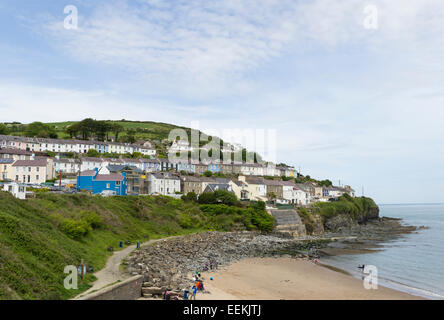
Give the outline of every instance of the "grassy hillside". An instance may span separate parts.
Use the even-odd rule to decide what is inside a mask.
[[[77,291],[64,289],[63,280],[65,276],[63,270],[66,265],[78,265],[82,258],[85,263],[97,270],[103,267],[111,253],[106,249],[110,246],[117,249],[120,241],[129,240],[133,243],[161,237],[210,230],[260,229],[269,227],[271,217],[265,216],[263,211],[245,207],[249,214],[243,215],[243,210],[210,210],[207,206],[203,212],[198,204],[161,196],[125,197],[113,197],[105,198],[97,196],[77,195],[40,194],[34,199],[23,201],[14,198],[8,193],[0,192],[0,299],[68,299],[87,289],[94,276],[89,274],[84,282]]]
[[[135,138],[143,140],[156,140],[160,141],[168,138],[168,134],[172,129],[181,128],[185,130],[190,134],[190,129],[185,127],[178,126],[171,124],[148,121],[129,121],[125,120],[115,121],[108,121],[119,124],[124,128],[124,131],[118,136],[123,139],[126,135],[126,130],[130,129],[134,129],[136,132]],[[63,139],[69,139],[70,137],[66,131],[67,127],[75,123],[75,121],[67,121],[63,122],[57,122],[45,123],[55,128],[58,138]],[[11,135],[24,135],[26,126],[25,124],[8,124]]]

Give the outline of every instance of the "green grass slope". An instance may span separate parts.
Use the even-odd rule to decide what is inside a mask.
[[[24,201],[16,199],[8,193],[0,192],[0,299],[68,299],[89,288],[94,276],[89,274],[78,290],[66,290],[63,286],[63,281],[66,276],[63,272],[65,265],[78,265],[82,258],[87,265],[94,267],[96,271],[104,266],[110,254],[108,247],[118,248],[120,241],[129,240],[133,242],[173,235],[177,235],[210,230],[268,230],[273,224],[273,219],[258,208],[241,208],[234,210],[224,210],[219,206],[213,210],[207,206],[201,208],[198,204],[161,196],[121,197],[110,197],[106,198],[81,194],[77,195],[40,194],[35,198]]]
[[[179,128],[184,129],[190,137],[191,129],[185,127],[159,122],[147,121],[109,120],[109,122],[120,124],[124,129],[119,136],[120,140],[126,136],[126,130],[133,129],[136,131],[135,138],[142,140],[160,140],[167,139],[171,130]],[[63,139],[70,139],[69,135],[66,131],[66,128],[78,121],[66,121],[64,122],[55,122],[45,123],[55,128],[58,138]],[[10,127],[11,133],[9,134],[21,136],[25,135],[25,131],[26,125],[21,124]]]

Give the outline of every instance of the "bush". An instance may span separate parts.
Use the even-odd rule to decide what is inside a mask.
[[[61,224],[60,226],[62,231],[70,237],[77,240],[89,233],[91,230],[91,226],[84,220],[64,219]]]
[[[87,153],[88,157],[99,157],[100,155],[100,154],[97,150],[93,149],[89,149]]]
[[[236,195],[234,193],[224,190],[216,190],[214,193],[217,203],[220,203],[231,206],[234,206],[239,204],[239,202]]]
[[[197,202],[197,196],[195,192],[191,192],[187,193],[188,194],[182,196],[181,198],[184,202],[185,201]]]
[[[96,229],[101,227],[102,223],[102,218],[95,212],[82,212],[82,218],[90,225],[92,229]]]
[[[215,204],[217,203],[217,199],[216,198],[215,193],[211,192],[206,192],[201,194],[200,194],[198,198],[198,203],[201,204]]]
[[[340,214],[345,214],[349,215],[356,220],[360,220],[360,217],[363,217],[372,212],[369,212],[378,207],[371,198],[367,198],[363,197],[359,198],[353,198],[347,194],[343,194],[337,201],[331,202],[319,202],[314,205],[314,207],[320,214],[324,221]]]

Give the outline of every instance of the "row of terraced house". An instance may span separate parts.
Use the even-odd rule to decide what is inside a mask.
[[[131,154],[137,152],[147,156],[156,156],[156,151],[153,147],[151,142],[148,141],[136,144],[112,142],[104,142],[91,140],[61,139],[37,138],[4,135],[0,135],[0,148],[5,148],[18,149],[33,152],[43,152],[48,151],[58,153],[65,153],[69,152],[86,154],[91,148],[101,153]]]
[[[280,167],[250,163],[235,163],[231,164],[217,163],[195,163],[183,161],[169,161],[168,159],[128,158],[121,157],[116,159],[87,157],[69,158],[35,156],[34,152],[18,148],[1,148],[0,153],[0,180],[8,180],[24,184],[39,184],[54,178],[60,174],[76,176],[77,188],[95,193],[106,193],[119,195],[156,194],[175,196],[193,191],[198,195],[204,192],[209,192],[221,189],[235,193],[239,199],[248,200],[269,200],[272,194],[276,202],[305,205],[315,201],[325,201],[330,198],[335,198],[345,193],[354,196],[354,191],[349,187],[320,187],[310,183],[302,184],[297,184],[292,181],[282,181],[280,177],[293,177],[297,174],[293,167]],[[206,171],[227,174],[238,178],[233,179],[208,177],[202,176]],[[267,177],[276,177],[271,180]]]

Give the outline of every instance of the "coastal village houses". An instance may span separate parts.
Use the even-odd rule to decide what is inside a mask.
[[[152,143],[148,141],[133,144],[112,142],[32,138],[0,135],[0,175],[1,181],[29,184],[41,184],[56,177],[60,174],[77,181],[79,190],[86,190],[94,194],[137,195],[167,195],[176,197],[191,192],[200,194],[217,190],[225,190],[235,193],[240,200],[261,201],[275,200],[279,203],[306,205],[318,201],[327,201],[337,198],[346,193],[354,197],[354,191],[350,186],[341,187],[337,186],[325,187],[310,183],[295,183],[293,178],[299,175],[293,166],[277,166],[272,163],[267,164],[214,161],[209,163],[186,161],[171,161],[165,158],[154,158],[156,153]],[[176,151],[189,150],[185,144],[177,142],[173,145]],[[84,155],[93,148],[104,156],[90,157]],[[143,156],[133,157],[125,156],[137,152]],[[47,151],[56,152],[55,158],[48,156]],[[213,176],[208,177],[204,175],[208,170]],[[225,175],[230,178],[221,178],[217,175]],[[69,158],[63,154],[70,152]],[[118,156],[110,159],[110,154]]]
[[[126,177],[124,172],[121,174],[108,173],[104,174],[99,174],[99,169],[95,168],[97,169],[84,171],[80,173],[77,177],[77,190],[85,190],[91,192],[92,194],[115,195],[121,195],[119,196],[127,195],[127,182]]]
[[[156,173],[149,173],[149,188],[150,194],[169,195],[173,195],[177,193],[181,193],[181,184],[179,176],[175,174],[168,172],[160,172]]]
[[[46,182],[46,180],[53,179],[55,176],[55,172],[53,166],[50,165],[48,160],[41,159],[37,160],[16,160],[12,166],[12,173],[14,181],[19,182],[30,184],[40,184]]]

